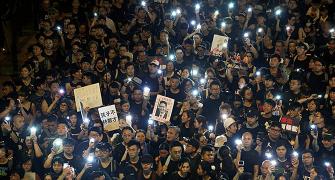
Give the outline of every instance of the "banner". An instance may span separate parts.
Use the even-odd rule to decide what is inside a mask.
[[[102,100],[99,83],[95,83],[97,84],[94,84],[86,86],[80,88],[74,89],[74,92],[76,107],[78,113],[80,110],[80,103],[82,103],[82,105],[85,109],[86,107],[93,108],[99,107],[103,105]]]
[[[225,36],[217,35],[215,34],[212,41],[211,49],[210,51],[211,55],[216,56],[222,56],[222,55],[224,51],[224,48],[225,50],[228,46],[228,43],[229,37]]]
[[[295,120],[294,120],[291,118],[286,116],[282,116],[280,119],[280,121],[282,128],[284,131],[288,131],[293,133],[297,133],[299,128],[299,121]]]
[[[112,105],[108,106],[102,107],[98,109],[100,118],[103,124],[105,130],[109,132],[110,131],[116,130],[120,128],[120,126],[115,105]]]
[[[152,119],[165,123],[165,122],[170,121],[170,119],[172,112],[174,104],[174,99],[166,97],[161,95],[157,95],[157,96],[154,107],[152,115]]]

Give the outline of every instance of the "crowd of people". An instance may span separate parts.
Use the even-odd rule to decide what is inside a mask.
[[[39,30],[36,34],[36,43],[29,48],[30,57],[20,67],[19,75],[3,83],[0,104],[1,129],[0,138],[0,179],[50,180],[73,179],[82,180],[125,179],[150,180],[181,179],[286,180],[317,180],[334,179],[335,148],[335,34],[334,30],[335,4],[332,0],[253,0],[239,0],[235,1],[217,0],[194,1],[190,0],[87,0],[39,0],[40,8],[38,12]],[[120,129],[109,131],[105,129],[97,107],[81,107],[78,113],[73,89],[99,83],[103,106],[115,105],[117,112]],[[174,99],[173,111],[167,121],[157,121],[152,118],[157,94]],[[221,47],[213,53],[212,44],[214,34],[228,38]],[[156,116],[167,118],[167,102],[160,102]]]

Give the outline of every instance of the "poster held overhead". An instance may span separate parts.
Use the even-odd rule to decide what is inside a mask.
[[[78,113],[80,110],[80,103],[82,103],[82,105],[85,109],[86,107],[93,108],[99,107],[103,105],[102,100],[99,83],[95,83],[97,84],[94,84],[86,86],[80,88],[74,89],[74,92],[76,107]]]
[[[98,109],[100,118],[103,124],[105,130],[109,132],[115,130],[120,129],[119,118],[118,120],[117,112],[115,106],[116,105],[112,105],[108,106],[102,107]]]
[[[152,115],[152,119],[157,121],[165,123],[169,121],[170,121],[171,116],[174,104],[174,99],[160,95],[157,95],[157,96],[154,107]]]

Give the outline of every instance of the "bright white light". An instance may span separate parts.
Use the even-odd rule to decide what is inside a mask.
[[[71,118],[68,116],[65,118],[68,120]]]
[[[7,121],[9,121],[11,119],[10,116],[6,116],[5,119]]]
[[[290,26],[287,26],[286,29],[288,31],[291,29]]]
[[[276,166],[277,164],[278,163],[274,160],[272,160],[271,163],[272,166]]]
[[[223,48],[227,48],[228,47],[228,43],[224,43],[223,46]]]
[[[88,124],[90,120],[88,119],[90,118],[84,118],[83,122],[86,124]]]
[[[176,11],[172,11],[171,15],[175,17],[177,14],[177,12]]]
[[[314,124],[313,124],[309,126],[313,129],[316,129],[316,125]]]
[[[94,159],[93,155],[89,155],[87,158],[87,162],[91,163],[91,161],[92,163]]]
[[[245,37],[243,38],[248,38],[249,37],[249,33],[247,32],[245,32],[243,36]]]
[[[59,92],[60,94],[64,94],[65,92],[65,90],[64,89],[60,89]]]
[[[327,168],[328,167],[331,165],[329,162],[325,162],[324,164]]]
[[[158,69],[157,73],[160,74],[162,74],[162,70],[160,69]]]
[[[265,155],[268,159],[271,158],[272,158],[272,154],[268,152],[266,152]]]
[[[31,134],[36,134],[37,128],[36,127],[32,127],[30,128]]]
[[[89,142],[92,143],[96,142],[95,141],[95,139],[94,138],[90,138]]]
[[[252,8],[250,6],[247,10],[248,12],[252,12]]]
[[[197,69],[193,69],[192,72],[192,76],[197,76],[198,74],[198,70]]]
[[[198,2],[195,6],[195,9],[198,10],[200,9],[200,4]]]
[[[56,27],[59,32],[61,29],[61,28],[62,27],[58,26]]]
[[[221,25],[221,27],[225,28],[226,27],[226,23],[224,22],[222,22]]]
[[[190,22],[193,27],[196,23],[196,22],[197,21],[193,20]]]
[[[213,131],[214,129],[213,125],[209,125],[208,128],[209,131]]]
[[[275,15],[278,16],[281,14],[281,9],[277,9],[275,12]]]
[[[282,99],[281,98],[281,96],[280,95],[276,95],[275,99],[276,98],[278,100]]]
[[[330,33],[334,33],[335,31],[335,29],[333,28],[329,30]]]
[[[219,12],[217,9],[214,13],[215,17],[216,16],[220,13]]]
[[[181,10],[179,9],[177,9],[176,12],[177,14],[181,14]]]
[[[260,71],[256,71],[256,76],[260,76],[261,74],[261,72]]]
[[[230,9],[234,8],[234,3],[232,2],[231,1],[228,5],[229,10]]]
[[[196,28],[197,29],[201,29],[201,25],[199,23]]]
[[[318,98],[322,98],[322,97],[321,93],[319,96],[318,94]]]
[[[240,139],[236,139],[235,142],[236,145],[241,145],[242,144],[242,140]]]
[[[126,117],[126,121],[131,121],[132,120],[132,116],[131,115],[127,115]]]
[[[257,32],[260,33],[264,32],[263,31],[263,28],[258,28]]]
[[[298,157],[299,156],[298,152],[295,151],[291,154],[295,157]]]
[[[144,1],[142,1],[141,4],[142,6],[146,6],[146,2]]]
[[[58,138],[56,140],[55,138],[54,145],[57,146],[61,146],[63,143],[62,139]]]
[[[94,15],[96,17],[99,15],[95,12]]]
[[[193,90],[192,93],[193,96],[198,96],[199,93],[198,90]]]
[[[169,56],[169,60],[173,60],[175,58],[174,55],[170,54]]]
[[[149,125],[153,125],[154,121],[151,119],[149,119],[148,122]]]
[[[225,120],[226,118],[227,120],[228,116],[227,114],[223,114],[222,113],[221,118]]]
[[[201,84],[205,84],[206,80],[203,78],[201,78],[200,81]]]
[[[127,78],[127,81],[130,82],[132,81],[132,78]]]

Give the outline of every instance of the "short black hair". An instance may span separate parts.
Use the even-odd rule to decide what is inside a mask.
[[[91,127],[90,129],[89,127],[88,133],[89,135],[91,131],[97,132],[100,136],[101,136],[103,132],[102,131],[99,127]]]
[[[213,146],[209,145],[207,145],[201,148],[201,154],[202,156],[205,152],[209,152],[214,151],[214,150]]]
[[[139,141],[133,139],[131,140],[127,143],[127,146],[128,148],[134,145],[136,145],[138,149],[139,147],[140,149],[140,145]]]

